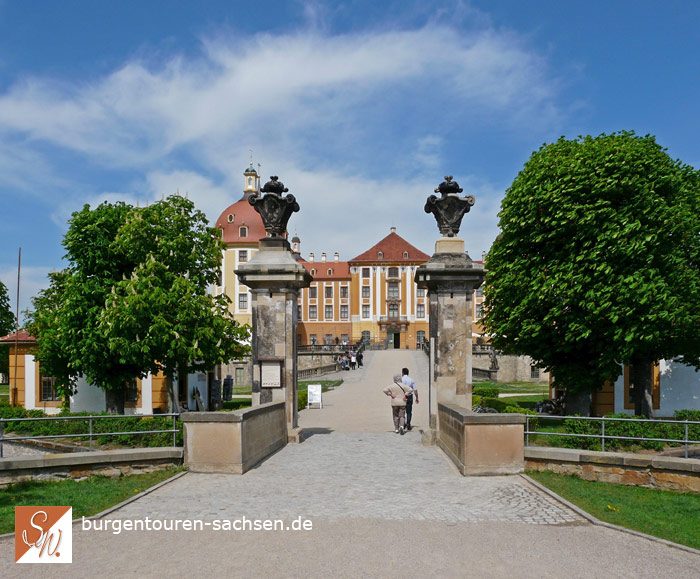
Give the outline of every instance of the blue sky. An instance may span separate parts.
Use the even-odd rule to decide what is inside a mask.
[[[154,1],[34,0],[30,2],[0,1],[0,207],[1,211],[0,278],[15,293],[18,247],[23,249],[21,309],[47,283],[46,273],[64,266],[61,241],[72,211],[107,200],[147,203],[179,190],[188,194],[213,222],[229,204],[239,199],[251,147],[264,179],[277,174],[302,205],[289,224],[302,240],[302,254],[340,251],[341,259],[349,259],[367,249],[396,226],[399,234],[428,254],[439,236],[433,217],[422,212],[425,199],[448,173],[477,200],[460,231],[473,258],[487,250],[497,233],[497,215],[503,194],[534,150],[558,138],[623,130],[654,134],[673,157],[700,168],[700,142],[697,137],[700,93],[700,4],[696,2],[594,1],[365,1]]]

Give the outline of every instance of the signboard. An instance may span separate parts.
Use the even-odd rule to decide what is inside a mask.
[[[308,384],[307,395],[308,395],[307,402],[307,408],[311,406],[311,404],[319,404],[319,407],[322,408],[322,384]]]
[[[281,365],[279,361],[269,362],[262,361],[261,364],[261,387],[266,388],[278,388],[282,386],[281,377]]]

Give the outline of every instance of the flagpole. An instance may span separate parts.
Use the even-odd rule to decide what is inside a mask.
[[[14,386],[12,390],[10,403],[12,407],[17,406],[18,400],[18,355],[19,333],[19,311],[20,289],[21,263],[21,247],[19,248],[18,263],[17,292],[16,303],[15,345],[15,351]]]

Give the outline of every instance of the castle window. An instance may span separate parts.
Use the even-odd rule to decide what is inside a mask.
[[[234,222],[234,214],[229,214],[227,218],[229,224]]]
[[[348,319],[348,306],[346,305],[342,305],[340,308],[340,317],[345,320]]]
[[[390,267],[388,270],[388,277],[397,277],[399,276],[399,272],[398,267]]]
[[[325,306],[325,319],[328,320],[332,320],[333,318],[333,306],[328,305],[330,306]]]
[[[362,308],[362,318],[367,319],[370,317],[370,309],[369,305],[363,305]]]
[[[406,251],[403,252],[403,257],[404,259],[408,259],[409,255],[408,257],[408,252]]]
[[[383,259],[384,255],[382,251],[379,251],[378,254],[378,259]]]
[[[243,293],[239,294],[239,309],[242,310],[246,310],[248,307],[248,297],[247,293]]]
[[[368,268],[362,268],[362,278],[369,278],[370,276],[370,269]]]
[[[389,282],[388,287],[388,297],[391,298],[398,298],[399,296],[399,286],[398,282]]]
[[[317,306],[313,305],[310,305],[309,308],[309,318],[312,319],[316,319],[317,317]]]
[[[333,273],[333,271],[330,267],[327,272],[330,277]]]
[[[346,286],[341,286],[340,291],[340,297],[343,298],[347,298],[348,296],[348,287]]]
[[[242,238],[247,238],[248,232],[248,228],[244,226],[240,226],[242,227],[239,227],[239,237]]]
[[[248,260],[248,254],[247,250],[243,250],[239,251],[239,258],[238,260],[240,263],[249,261]]]
[[[417,317],[420,318],[424,318],[425,316],[425,305],[423,304],[417,304]]]
[[[370,296],[370,286],[362,286],[362,297],[365,298],[369,298]]]
[[[311,275],[314,276],[316,275],[316,271],[315,269],[311,269]]]
[[[331,286],[326,286],[325,289],[325,297],[328,298],[332,298],[333,296],[333,287]]]
[[[397,303],[391,303],[390,305],[389,303],[388,314],[388,318],[391,320],[397,320],[399,317],[399,307]]]
[[[309,290],[309,295],[310,299],[315,299],[317,296],[317,288],[315,287],[310,287]]]

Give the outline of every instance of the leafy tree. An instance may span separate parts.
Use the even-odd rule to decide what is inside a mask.
[[[239,341],[247,336],[247,330],[237,325],[226,310],[226,297],[211,297],[206,291],[217,275],[222,244],[215,230],[208,227],[204,217],[191,202],[176,195],[146,208],[135,208],[123,203],[103,204],[93,210],[88,206],[73,214],[64,242],[70,267],[51,277],[51,285],[35,299],[29,327],[38,340],[38,359],[47,372],[57,377],[61,395],[74,393],[77,377],[82,376],[107,392],[108,411],[123,412],[125,384],[150,372],[165,371],[171,382],[175,369],[206,369],[242,354],[246,348]]]
[[[111,350],[121,353],[122,357],[153,373],[163,370],[170,386],[176,372],[210,369],[214,364],[240,358],[249,351],[244,342],[249,336],[248,329],[235,323],[228,309],[228,299],[225,295],[211,296],[208,290],[217,282],[223,245],[217,234],[209,227],[203,213],[194,209],[192,202],[179,196],[168,198],[168,203],[158,203],[132,213],[120,231],[115,242],[137,265],[129,276],[116,283],[102,313],[101,326],[109,337]],[[174,392],[170,389],[171,405],[175,405]]]
[[[16,317],[12,312],[8,290],[4,283],[0,282],[0,336],[4,336],[12,332],[15,328]],[[2,348],[0,351],[0,374],[9,374],[9,348]]]
[[[578,410],[587,414],[593,388],[600,388],[606,379],[614,380],[621,373],[621,365],[631,365],[637,412],[652,416],[650,366],[655,360],[679,357],[685,362],[700,368],[700,178],[694,168],[671,159],[652,136],[639,137],[629,131],[615,134],[567,140],[563,138],[536,151],[508,189],[499,215],[501,232],[487,257],[485,326],[496,347],[508,353],[531,356],[536,363],[554,372],[555,384],[567,387],[567,393],[579,392],[579,400],[589,401]]]

